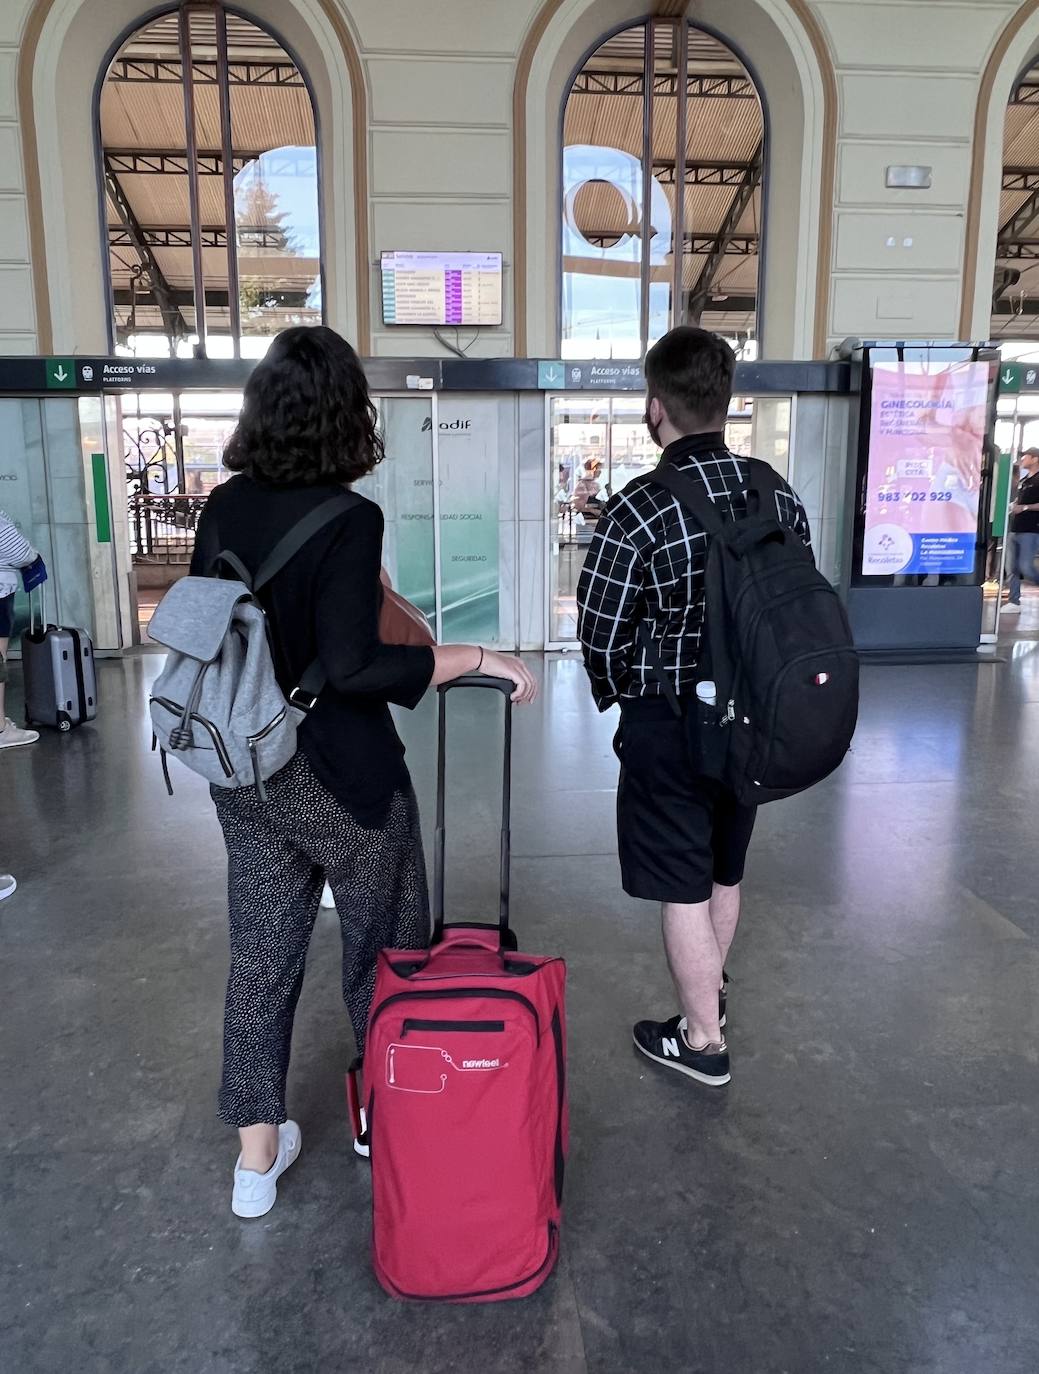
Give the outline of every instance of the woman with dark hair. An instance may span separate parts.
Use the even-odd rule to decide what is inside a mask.
[[[343,935],[343,992],[360,1054],[363,1048],[377,953],[382,947],[423,948],[429,939],[428,898],[417,803],[388,704],[414,708],[429,687],[478,670],[516,683],[515,701],[533,701],[537,685],[520,660],[468,645],[420,647],[381,644],[378,632],[383,515],[374,503],[363,499],[319,530],[258,595],[268,617],[275,671],[286,694],[318,658],[328,682],[300,728],[298,753],[267,785],[265,802],[253,787],[212,790],[228,853],[231,960],[227,988],[220,1116],[240,1131],[241,1151],[235,1169],[232,1208],[238,1216],[263,1216],[275,1203],[277,1179],[300,1152],[300,1128],[287,1119],[284,1099],[292,1027],[310,937],[326,876],[335,897]],[[299,519],[372,470],[385,456],[363,370],[352,347],[330,328],[290,328],[279,335],[246,384],[242,413],[223,460],[236,475],[210,495],[199,524],[191,573],[211,575],[219,552],[233,552],[251,574]]]

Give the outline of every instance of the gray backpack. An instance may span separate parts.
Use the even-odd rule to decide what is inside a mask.
[[[212,576],[191,576],[174,583],[157,608],[148,628],[151,638],[168,649],[167,663],[153,685],[150,703],[154,747],[160,747],[166,788],[173,795],[166,756],[172,754],[215,786],[233,788],[255,785],[261,800],[266,800],[265,781],[287,764],[297,751],[297,728],[318,700],[327,678],[316,658],[286,698],[276,679],[268,635],[267,617],[255,597],[320,529],[360,501],[353,493],[343,492],[312,510],[284,535],[253,578],[234,553],[221,552],[211,567],[224,563],[239,580],[221,580]]]

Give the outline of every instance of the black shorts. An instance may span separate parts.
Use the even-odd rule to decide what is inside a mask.
[[[648,698],[623,702],[621,723],[614,746],[622,765],[617,798],[618,841],[624,891],[632,897],[663,902],[693,904],[708,901],[715,883],[731,887],[742,881],[746,855],[755,822],[757,808],[740,805],[718,782],[696,775],[688,759],[684,725],[662,699]]]

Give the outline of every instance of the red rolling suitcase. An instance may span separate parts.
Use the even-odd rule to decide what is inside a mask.
[[[365,1057],[366,1116],[373,1175],[373,1258],[377,1280],[394,1297],[459,1302],[495,1301],[526,1296],[543,1284],[557,1259],[568,1129],[563,959],[518,953],[509,924],[512,683],[471,677],[449,686],[494,688],[505,695],[505,731],[499,921],[489,924],[444,924],[446,687],[440,688],[433,945],[429,953],[384,950],[379,959]]]

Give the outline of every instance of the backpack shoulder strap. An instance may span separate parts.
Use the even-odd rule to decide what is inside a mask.
[[[688,512],[694,516],[708,537],[712,538],[722,531],[726,522],[702,484],[697,482],[688,474],[666,464],[660,466],[653,474],[653,480],[672,494]],[[640,620],[637,630],[637,638],[646,663],[659,683],[663,695],[675,716],[681,718],[683,712],[675,687],[663,666],[659,651],[644,620]]]
[[[345,491],[332,497],[310,511],[291,527],[261,564],[251,585],[251,590],[256,593],[279,573],[321,529],[342,514],[360,504],[362,498],[351,491]]]
[[[222,564],[227,566],[248,589],[252,588],[252,577],[243,563],[236,554],[229,550],[223,550],[214,557],[208,567],[207,576],[213,576],[218,566]]]
[[[748,497],[757,497],[757,513],[762,514],[766,512],[778,520],[778,507],[775,499],[786,487],[777,471],[764,461],[756,458],[749,458],[749,476]],[[748,500],[748,507],[752,506],[752,502]],[[771,498],[770,506],[767,498]]]
[[[686,473],[667,464],[658,468],[653,474],[653,481],[667,489],[699,522],[708,536],[714,537],[724,528],[725,520],[703,486]]]

